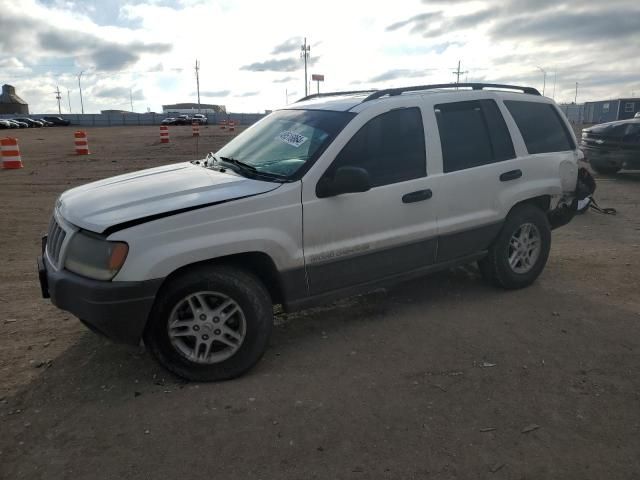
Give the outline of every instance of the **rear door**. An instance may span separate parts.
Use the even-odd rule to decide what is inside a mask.
[[[370,282],[434,264],[437,239],[435,203],[431,200],[433,180],[428,176],[423,115],[422,109],[415,106],[415,100],[397,99],[370,106],[349,124],[303,181],[303,233],[307,274],[312,295]],[[372,188],[367,192],[344,194],[326,198],[318,198],[315,187],[324,176],[332,176],[335,169],[342,166],[363,167],[369,174]]]
[[[441,153],[442,173],[439,180],[438,209],[438,222],[440,237],[437,255],[438,263],[465,257],[486,249],[498,233],[504,217],[499,205],[500,192],[508,182],[519,182],[522,174],[521,170],[508,129],[497,103],[494,99],[481,98],[476,100],[454,101],[435,104],[432,111],[437,127]]]

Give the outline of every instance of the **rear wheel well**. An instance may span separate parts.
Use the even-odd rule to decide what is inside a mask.
[[[519,202],[513,206],[511,210],[521,205],[526,204],[530,204],[535,206],[541,210],[546,213],[549,211],[551,203],[551,199],[550,195],[540,195],[542,196],[533,197]]]
[[[168,284],[173,279],[196,267],[222,265],[235,267],[253,274],[261,281],[269,293],[273,304],[281,304],[283,300],[283,296],[279,273],[272,259],[266,253],[260,252],[246,252],[193,263],[179,268],[171,273],[164,281],[161,288]]]

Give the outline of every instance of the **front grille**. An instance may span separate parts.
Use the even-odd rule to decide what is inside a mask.
[[[57,266],[59,261],[61,249],[66,235],[66,233],[59,225],[55,218],[56,217],[52,217],[49,228],[47,240],[47,252],[52,262]]]

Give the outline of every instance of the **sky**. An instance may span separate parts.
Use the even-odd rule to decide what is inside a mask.
[[[96,113],[103,109],[132,109],[137,112],[162,111],[162,104],[197,101],[194,62],[200,60],[200,102],[225,105],[230,112],[257,112],[279,108],[304,96],[304,64],[299,50],[305,36],[310,47],[309,72],[325,75],[320,91],[374,89],[455,81],[455,69],[461,61],[460,81],[509,83],[536,87],[542,92],[546,74],[545,94],[559,102],[572,102],[578,81],[578,102],[640,94],[640,0],[451,0],[447,1],[425,0],[325,0],[313,2],[281,0],[0,0],[0,83],[12,84],[34,113],[58,112],[55,89],[62,91],[62,113],[76,113],[81,112],[78,81],[80,71],[85,113]],[[318,85],[313,81],[310,94]]]

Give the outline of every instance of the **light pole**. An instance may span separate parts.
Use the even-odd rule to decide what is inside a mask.
[[[82,70],[78,76],[78,81],[80,97],[81,105],[81,113],[84,114],[83,101],[81,83],[81,78],[84,72]]]
[[[545,92],[546,82],[546,77],[547,73],[542,67],[538,66],[536,68],[540,70],[543,74],[543,90],[542,94],[544,97]]]

